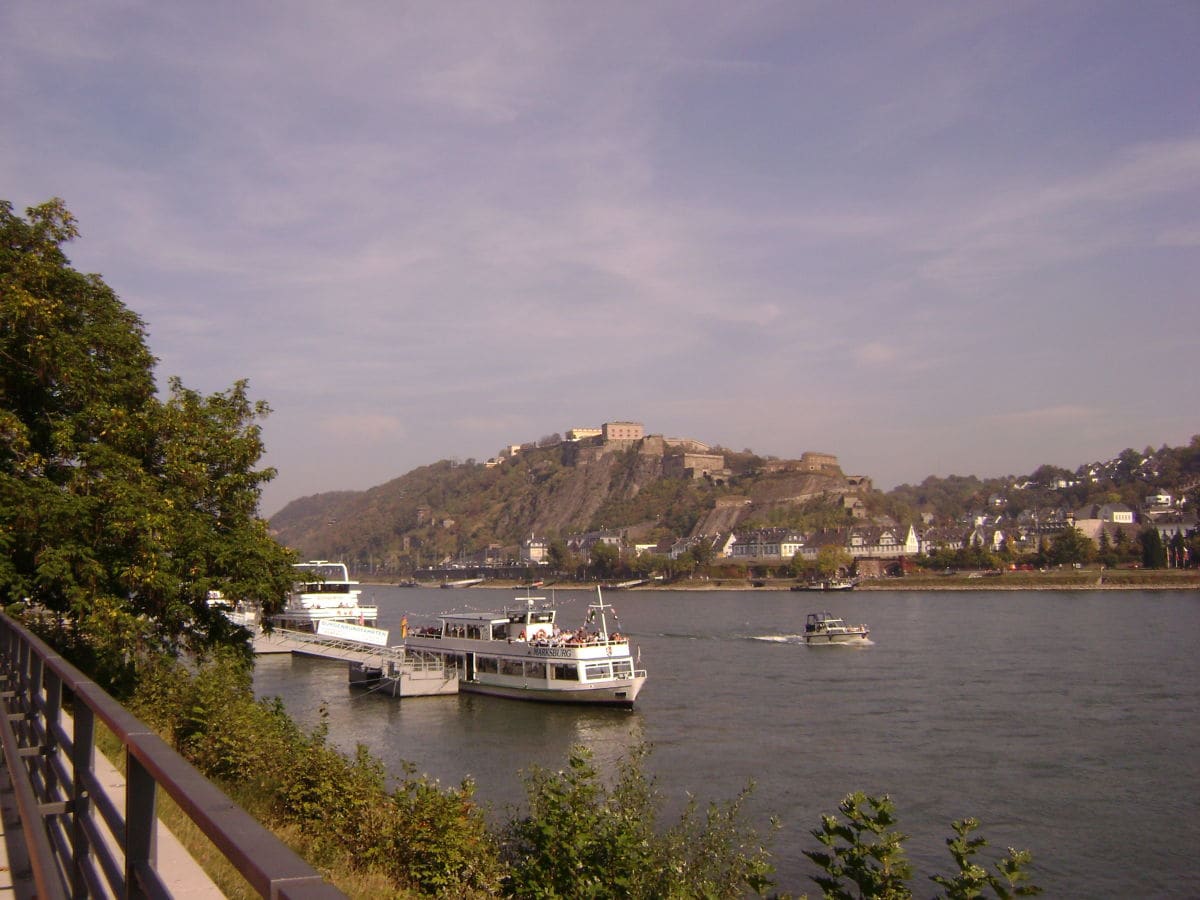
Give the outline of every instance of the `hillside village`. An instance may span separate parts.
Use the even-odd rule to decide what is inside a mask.
[[[1069,528],[1115,560],[1132,560],[1147,528],[1154,528],[1172,566],[1187,566],[1195,558],[1198,449],[1173,477],[1177,491],[1162,490],[1163,468],[1180,465],[1167,451],[1125,452],[1114,460],[1082,466],[1075,472],[1044,466],[1028,477],[992,480],[973,508],[947,515],[913,488],[906,507],[875,490],[869,476],[844,474],[835,455],[808,451],[796,459],[764,458],[714,447],[694,439],[647,434],[642,422],[614,421],[595,427],[575,427],[535,442],[508,445],[490,460],[425,474],[438,481],[414,488],[408,475],[371,493],[338,495],[301,515],[307,503],[271,521],[281,537],[305,555],[344,558],[361,572],[440,577],[451,571],[548,567],[586,569],[591,563],[632,573],[716,564],[761,571],[787,566],[798,572],[837,552],[844,568],[863,578],[900,574],[912,560],[975,551],[1011,562],[1042,552]],[[697,511],[691,519],[665,516],[648,498],[677,496],[687,491]],[[446,481],[473,479],[451,494]],[[819,508],[816,524],[796,525],[813,518],[804,511]]]

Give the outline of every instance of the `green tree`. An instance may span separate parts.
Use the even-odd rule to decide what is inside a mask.
[[[620,553],[618,548],[608,543],[598,540],[592,547],[590,555],[590,565],[595,575],[600,578],[609,578],[616,574],[620,565]]]
[[[255,469],[263,450],[258,420],[268,413],[266,405],[248,400],[245,381],[205,398],[171,379],[166,401],[155,395],[154,360],[146,344],[144,325],[97,275],[82,275],[71,267],[61,245],[77,236],[76,222],[59,199],[16,214],[0,200],[0,476],[0,595],[6,603],[25,600],[53,613],[52,639],[88,672],[119,694],[128,689],[141,654],[203,648],[246,638],[205,603],[210,589],[263,603],[268,612],[281,602],[291,579],[291,555],[271,538],[256,513],[262,485],[274,475],[273,469]]]
[[[1053,564],[1071,565],[1077,563],[1081,564],[1089,562],[1095,558],[1096,545],[1076,527],[1068,527],[1055,536],[1050,546],[1047,559]]]
[[[836,576],[842,570],[849,567],[853,562],[853,558],[848,551],[841,547],[829,545],[821,548],[818,552],[815,564],[815,568],[820,575],[825,578]]]
[[[1142,563],[1145,568],[1152,569],[1165,568],[1167,563],[1166,548],[1156,527],[1150,526],[1140,532],[1139,539],[1142,549]]]

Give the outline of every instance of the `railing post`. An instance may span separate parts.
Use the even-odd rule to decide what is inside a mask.
[[[126,748],[126,887],[130,898],[147,896],[140,879],[141,870],[154,870],[157,862],[156,795],[156,782],[140,761]]]
[[[94,736],[95,732],[95,718],[92,709],[85,703],[76,703],[73,716],[72,773],[73,790],[70,840],[71,844],[71,864],[69,874],[72,897],[86,897],[86,863],[91,853],[91,847],[85,824],[92,813],[92,801],[85,784],[86,774],[93,771],[95,754]]]
[[[45,775],[48,795],[58,796],[59,792],[58,777],[56,769],[50,762],[59,752],[58,730],[60,726],[63,684],[60,676],[51,669],[43,672],[45,692],[43,745],[45,749],[46,759]]]

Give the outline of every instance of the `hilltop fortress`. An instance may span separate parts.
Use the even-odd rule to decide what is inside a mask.
[[[630,421],[612,421],[597,427],[574,427],[566,430],[564,439],[556,435],[538,442],[507,446],[485,464],[493,467],[526,451],[558,444],[563,448],[563,464],[576,466],[598,461],[610,454],[636,449],[639,456],[658,458],[661,462],[663,477],[704,480],[723,485],[733,474],[727,466],[725,453],[693,438],[646,434],[643,423]],[[806,451],[797,459],[765,459],[757,470],[764,474],[823,475],[841,482],[840,488],[851,493],[871,490],[871,480],[865,476],[845,476],[835,455],[821,452]]]

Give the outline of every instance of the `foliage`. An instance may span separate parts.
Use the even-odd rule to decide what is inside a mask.
[[[561,772],[534,767],[525,777],[529,811],[492,830],[475,802],[471,780],[446,790],[406,763],[395,787],[389,788],[382,765],[361,746],[349,757],[330,744],[327,717],[310,733],[296,727],[277,700],[255,700],[246,663],[237,653],[224,648],[189,667],[163,656],[148,669],[130,704],[134,713],[161,733],[194,764],[313,863],[335,876],[335,882],[387,884],[389,892],[449,897],[512,897],[731,898],[771,891],[773,871],[769,850],[755,828],[745,822],[744,806],[752,784],[732,801],[700,807],[693,799],[670,828],[660,825],[661,798],[643,769],[648,749],[641,746],[620,762],[611,786],[603,782],[588,750],[576,746]],[[905,859],[891,800],[852,793],[838,806],[849,822],[825,815],[816,835],[825,849],[805,852],[824,872],[815,879],[828,897],[907,898],[911,867]],[[986,889],[1001,898],[1039,893],[1028,881],[1029,853],[1012,850],[988,872],[973,861],[985,841],[971,836],[978,824],[970,819],[954,824],[955,838],[946,841],[959,869],[952,876],[930,876],[953,899],[981,896]]]
[[[821,547],[817,554],[815,565],[817,573],[824,578],[834,577],[844,570],[849,568],[853,563],[853,557],[843,547],[830,545]]]
[[[913,871],[904,854],[902,844],[907,836],[892,829],[896,822],[893,803],[888,796],[876,798],[853,792],[838,805],[847,820],[844,824],[835,816],[823,814],[821,828],[811,832],[828,850],[804,851],[804,855],[817,864],[825,873],[812,878],[823,889],[826,900],[852,900],[856,897],[867,897],[879,900],[901,900],[912,895],[906,884]],[[845,886],[846,882],[854,884],[857,894]]]
[[[812,880],[821,887],[825,900],[904,900],[913,896],[909,883],[914,872],[901,846],[907,836],[893,829],[896,824],[894,804],[888,796],[873,797],[857,792],[846,796],[838,806],[846,822],[831,815],[822,815],[822,827],[811,832],[826,849],[803,852],[823,871]],[[969,818],[951,823],[955,836],[945,841],[958,869],[952,876],[932,875],[929,879],[945,889],[945,900],[965,900],[983,896],[988,889],[1000,900],[1040,894],[1042,889],[1029,883],[1028,867],[1033,859],[1030,853],[1009,848],[1005,857],[994,864],[996,875],[974,862],[974,857],[988,843],[982,838],[969,836],[980,826],[977,820]]]
[[[1142,563],[1145,568],[1150,569],[1165,568],[1167,563],[1167,552],[1157,528],[1149,527],[1139,533],[1139,539],[1142,549]]]
[[[931,551],[925,558],[918,558],[917,562],[924,568],[940,571],[946,569],[959,570],[993,570],[1001,564],[999,558],[986,548],[972,543],[958,549],[941,548]]]
[[[586,748],[573,749],[566,770],[555,772],[535,767],[526,777],[529,813],[508,823],[504,843],[510,871],[507,893],[515,897],[630,898],[739,897],[748,889],[759,895],[771,885],[769,855],[753,830],[742,823],[741,799],[725,806],[710,806],[702,822],[691,803],[676,826],[661,834],[656,827],[659,797],[642,770],[646,749],[642,747],[623,762],[614,787],[604,786]]]
[[[587,530],[622,527],[655,520],[672,535],[687,535],[706,510],[711,508],[716,490],[706,482],[671,478],[657,478],[630,496],[610,495],[591,517]],[[636,451],[626,455],[637,460]]]
[[[1057,534],[1051,542],[1047,555],[1047,561],[1052,564],[1067,565],[1088,563],[1094,560],[1097,552],[1097,545],[1077,528],[1069,526]]]
[[[610,578],[617,573],[620,560],[620,551],[616,546],[599,540],[592,546],[590,554],[590,568],[593,574],[600,578]]]
[[[744,523],[742,527],[751,528],[785,528],[803,531],[844,528],[851,520],[850,512],[841,504],[840,499],[832,497],[814,497],[800,502],[789,502],[772,505],[762,515],[754,515]]]
[[[146,346],[144,325],[97,275],[84,275],[71,268],[61,246],[78,235],[74,218],[57,199],[15,216],[8,202],[0,202],[0,429],[0,597],[6,603],[23,600],[52,614],[41,619],[52,642],[118,695],[130,690],[137,665],[158,653],[200,649],[246,638],[206,604],[209,590],[221,590],[271,607],[280,603],[290,582],[290,555],[272,539],[256,512],[262,486],[275,472],[256,468],[263,449],[258,421],[270,412],[265,404],[250,402],[245,381],[205,398],[171,378],[165,401],[155,396],[154,359]]]
[[[1041,894],[1040,888],[1026,883],[1030,878],[1026,868],[1032,861],[1031,852],[1009,848],[1005,857],[994,864],[998,874],[991,874],[983,867],[974,862],[973,858],[987,843],[982,837],[969,837],[979,826],[978,819],[968,818],[951,823],[956,837],[946,839],[946,843],[958,868],[957,873],[952,877],[937,875],[931,876],[931,880],[946,889],[945,897],[949,900],[968,900],[982,896],[988,888],[1001,900],[1009,900],[1014,897]]]
[[[252,695],[248,668],[237,654],[221,650],[191,669],[165,657],[147,670],[131,702],[134,713],[161,732],[184,756],[269,826],[288,838],[314,864],[325,869],[384,874],[393,885],[433,895],[460,896],[492,895],[499,888],[501,868],[496,844],[473,797],[473,785],[468,781],[447,791],[407,766],[397,788],[388,790],[383,766],[360,745],[350,758],[328,743],[328,723],[322,711],[322,723],[309,734],[294,725],[278,700],[258,701]]]

